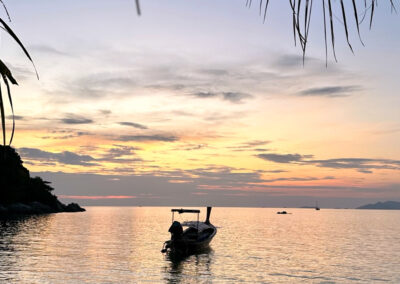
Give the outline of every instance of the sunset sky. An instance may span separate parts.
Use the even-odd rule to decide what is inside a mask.
[[[37,80],[32,67],[12,40],[2,31],[0,46],[2,57],[10,66],[19,84],[13,88],[17,127],[13,144],[32,173],[52,182],[56,193],[64,201],[76,201],[84,205],[160,205],[273,206],[312,206],[318,200],[322,207],[355,207],[371,201],[400,200],[400,53],[400,15],[390,14],[390,7],[382,2],[376,12],[372,30],[368,30],[368,20],[361,31],[365,47],[360,42],[352,25],[350,39],[355,51],[354,56],[346,44],[343,28],[337,19],[336,38],[338,63],[334,62],[331,49],[326,69],[322,17],[317,4],[312,18],[310,42],[303,67],[301,48],[293,44],[291,12],[287,1],[272,0],[265,25],[259,15],[257,4],[250,8],[245,8],[245,0],[225,1],[142,0],[142,16],[137,16],[133,0],[92,0],[80,1],[22,0],[5,2],[13,19],[10,25],[23,41],[33,58],[40,76]]]

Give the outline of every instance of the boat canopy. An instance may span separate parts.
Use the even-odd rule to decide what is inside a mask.
[[[171,209],[171,212],[178,212],[179,214],[186,213],[195,213],[199,214],[200,212],[200,210],[192,209],[184,209],[180,208],[182,209]]]
[[[199,218],[200,210],[196,209],[185,209],[181,208],[179,209],[171,209],[172,215],[172,224],[174,221],[174,213],[176,212],[180,214],[187,213],[196,213],[197,215],[197,221],[193,221],[187,222],[181,225],[185,225],[191,227],[197,227],[195,228],[199,229]],[[210,224],[209,217],[210,219],[211,209],[213,207],[207,207],[207,217],[204,223],[205,224],[208,226]]]
[[[197,223],[199,222],[199,218],[200,210],[196,209],[186,209],[180,208],[182,209],[171,209],[172,215],[172,222],[174,222],[174,213],[177,212],[180,214],[187,213],[196,213],[197,215]]]

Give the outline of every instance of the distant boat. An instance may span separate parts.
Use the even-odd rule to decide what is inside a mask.
[[[278,212],[276,213],[278,214],[288,214],[287,211],[280,211]]]
[[[316,201],[315,211],[316,210],[320,210],[320,207],[318,205],[318,201]]]
[[[217,228],[209,222],[212,207],[207,207],[207,216],[205,222],[199,222],[199,218],[200,210],[186,209],[172,209],[172,224],[169,229],[171,235],[171,239],[166,241],[161,252],[165,253],[168,252],[180,255],[188,255],[202,250],[208,248],[211,241],[216,234]],[[177,221],[174,221],[174,213],[176,212],[180,214],[187,213],[197,213],[197,221],[192,221],[181,223]],[[187,227],[184,231],[183,227]]]

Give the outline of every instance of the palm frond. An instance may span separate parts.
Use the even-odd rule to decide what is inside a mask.
[[[11,136],[9,142],[10,146],[14,138],[15,128],[15,119],[14,108],[9,81],[10,82],[15,85],[18,85],[10,70],[2,60],[0,60],[0,74],[6,87],[7,91],[8,98],[10,105],[12,113],[12,127]],[[0,27],[9,34],[20,47],[23,51],[26,56],[31,62],[34,68],[37,78],[39,79],[38,73],[34,63],[28,51],[14,32],[4,20],[0,17]],[[1,89],[1,83],[0,86],[0,105],[1,121],[3,141],[3,145],[6,146],[6,134],[5,111],[4,102]],[[0,0],[0,4],[2,5],[5,10],[8,17],[9,21],[11,21],[8,11],[2,0]]]
[[[137,13],[140,17],[141,13],[141,12],[139,0],[135,0]]]
[[[325,0],[322,0],[323,17],[324,27],[324,36],[325,50],[326,66],[327,66],[328,49],[327,48],[327,32],[326,17]]]
[[[324,32],[325,50],[326,62],[328,55],[328,47],[327,34],[329,29],[331,39],[330,43],[335,61],[337,61],[335,46],[335,29],[334,18],[337,18],[339,22],[343,25],[347,43],[350,49],[354,54],[353,48],[350,42],[350,36],[347,15],[352,14],[354,18],[358,37],[362,45],[364,45],[361,36],[360,27],[369,12],[369,28],[372,28],[373,19],[378,0],[364,0],[364,9],[360,12],[355,1],[363,1],[361,0],[351,0],[350,5],[346,6],[343,0],[338,1],[334,0],[319,0],[322,2],[323,24]],[[306,52],[312,12],[313,0],[288,0],[293,14],[292,19],[294,42],[296,46],[298,41],[303,54],[303,61]],[[263,17],[263,22],[265,22],[267,16],[267,12],[270,0],[259,0],[259,15]],[[333,12],[333,6],[334,2],[340,2],[341,16],[340,20]],[[391,11],[397,12],[396,5],[394,0],[386,0],[390,3]],[[135,0],[137,13],[141,14],[139,0]],[[246,0],[245,4],[249,9],[252,4],[253,0]],[[352,13],[350,13],[348,6],[352,6]],[[329,27],[328,29],[327,21],[329,21]],[[361,21],[359,15],[362,15]]]
[[[11,22],[11,18],[7,8],[2,0],[0,0],[0,3],[3,7],[5,11],[9,21]]]
[[[1,85],[0,86],[0,105],[1,121],[2,127],[3,143],[4,147],[6,144],[6,131],[5,120],[5,116],[4,105],[2,96]]]
[[[39,80],[39,76],[35,65],[30,55],[27,50],[24,46],[20,40],[10,27],[6,24],[3,19],[0,18],[0,23],[8,34],[14,39],[21,48],[25,54],[26,56],[31,62],[35,70],[36,75]]]
[[[356,26],[359,39],[363,46],[364,46],[364,44],[361,37],[360,30],[360,25],[358,15],[358,11],[356,3],[356,0],[352,0],[353,8],[355,23]]]
[[[353,53],[354,53],[353,49],[350,43],[349,38],[348,27],[346,18],[346,14],[344,5],[343,0],[340,0],[341,7],[343,20],[344,28],[347,42],[350,49]]]
[[[371,29],[375,12],[375,8],[378,4],[378,0],[364,0],[364,8],[360,10],[357,5],[356,0],[351,0],[351,2],[346,2],[342,0],[338,1],[332,0],[321,0],[322,4],[323,22],[325,49],[326,62],[328,58],[328,43],[327,38],[329,30],[331,40],[330,43],[335,61],[337,61],[335,46],[335,17],[343,27],[346,41],[351,51],[353,52],[353,48],[350,42],[350,30],[349,26],[348,15],[352,14],[358,38],[362,45],[364,45],[361,35],[360,26],[369,13],[369,28]],[[295,46],[298,41],[302,50],[304,59],[306,49],[308,42],[309,31],[312,11],[313,0],[307,0],[303,1],[299,0],[288,0],[293,14],[292,18],[293,24],[293,33],[295,41]],[[339,8],[341,11],[341,16],[340,18],[335,15],[333,11],[335,2],[339,2]],[[397,12],[396,5],[394,0],[386,0],[390,3],[391,11]],[[264,2],[260,0],[260,12],[263,4],[265,6],[265,12],[269,1]],[[264,13],[264,21],[266,16]],[[327,21],[329,21],[329,25],[327,25]]]
[[[4,64],[2,60],[0,60],[0,74],[7,89],[7,92],[11,109],[12,113],[12,128],[11,137],[9,142],[9,146],[12,143],[15,131],[15,121],[14,108],[11,94],[11,90],[9,85],[9,81],[13,84],[18,85],[17,81],[16,81],[8,67]],[[0,99],[0,105],[2,122],[3,138],[3,145],[6,145],[6,131],[5,122],[4,103],[2,97]],[[0,90],[0,97],[1,95],[1,88]]]
[[[9,141],[9,145],[11,145],[14,137],[15,129],[15,116],[13,104],[10,87],[6,76],[2,75],[4,83],[5,83],[7,90],[9,101],[12,113],[12,129],[11,136]]]
[[[372,28],[372,24],[374,12],[375,6],[375,0],[372,0],[371,6],[370,21],[370,29]]]
[[[9,68],[4,64],[2,60],[0,60],[0,73],[3,77],[4,78],[8,78],[12,84],[17,85],[18,85],[17,81],[16,81],[11,72]]]
[[[335,38],[334,33],[333,16],[332,9],[331,0],[327,0],[328,2],[329,15],[330,21],[330,25],[331,41],[333,53],[335,61],[337,61],[336,53],[335,48]],[[326,0],[322,0],[324,1]],[[327,61],[327,58],[326,59]]]

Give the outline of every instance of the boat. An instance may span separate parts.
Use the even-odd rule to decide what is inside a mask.
[[[318,201],[316,201],[315,211],[316,210],[320,210],[320,207],[318,205]]]
[[[210,216],[212,207],[207,207],[207,214],[206,219],[203,223],[199,221],[200,210],[192,209],[172,209],[172,223],[168,231],[171,233],[171,239],[166,241],[163,246],[162,253],[170,253],[180,255],[189,255],[203,250],[208,248],[211,241],[216,234],[217,230],[215,226],[210,223]],[[184,214],[182,213],[193,213],[197,214],[197,221],[190,221],[181,223],[174,220],[174,213]]]

